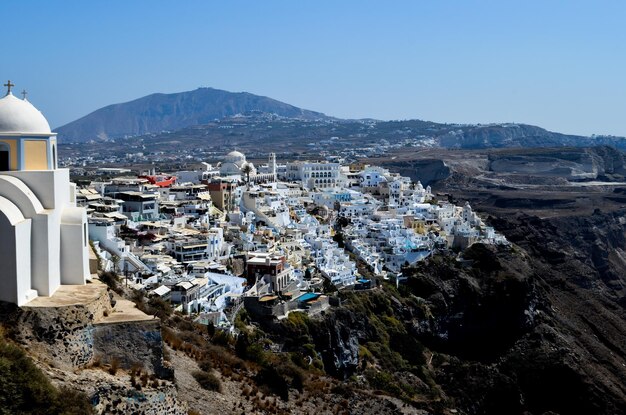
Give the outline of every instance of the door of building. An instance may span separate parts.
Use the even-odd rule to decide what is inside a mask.
[[[9,171],[9,152],[5,150],[0,150],[0,171]]]

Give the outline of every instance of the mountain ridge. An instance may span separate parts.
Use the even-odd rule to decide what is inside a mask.
[[[607,145],[626,150],[626,138],[610,136],[586,136],[566,134],[550,131],[538,126],[520,123],[465,124],[439,123],[417,119],[409,120],[340,119],[328,116],[323,113],[304,109],[267,97],[244,92],[234,92],[204,87],[189,91],[169,94],[155,93],[130,101],[106,106],[56,129],[61,143],[76,143],[155,135],[160,136],[166,135],[168,141],[174,136],[185,137],[185,141],[191,140],[193,145],[213,143],[216,136],[223,145],[226,141],[237,139],[230,129],[242,130],[237,135],[248,137],[249,142],[255,145],[259,144],[250,129],[263,130],[260,144],[264,143],[269,132],[273,142],[288,145],[292,139],[299,141],[311,139],[315,142],[335,136],[352,138],[356,142],[368,141],[374,144],[379,140],[385,139],[392,143],[413,140],[417,146],[466,149],[481,148],[549,147],[570,146],[580,147]],[[282,125],[280,133],[271,123],[284,118],[290,125]],[[308,137],[301,137],[303,131],[307,131]]]
[[[194,90],[168,94],[164,93],[155,93],[126,102],[108,105],[92,112],[76,120],[55,129],[60,139],[65,142],[120,138],[164,131],[178,130],[190,126],[207,123],[213,120],[251,111],[258,111],[277,114],[284,117],[309,120],[331,118],[322,113],[304,109],[267,97],[244,92],[231,92],[223,90],[203,87]]]

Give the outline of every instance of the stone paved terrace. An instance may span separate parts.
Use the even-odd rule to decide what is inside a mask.
[[[107,286],[101,283],[93,281],[84,285],[61,285],[53,295],[49,297],[40,296],[32,300],[23,306],[23,308],[44,308],[83,305],[89,304],[97,300],[106,294]]]
[[[22,307],[28,309],[35,309],[52,308],[76,306],[88,306],[100,302],[103,296],[108,296],[107,290],[107,286],[99,281],[95,275],[93,275],[91,281],[84,285],[61,285],[55,293],[49,297],[37,297]],[[131,301],[123,299],[118,294],[112,293],[116,303],[112,310],[101,313],[95,313],[95,317],[94,324],[118,323],[152,320],[154,316],[148,315],[136,308],[135,304]]]
[[[114,293],[114,299],[116,302],[112,313],[95,322],[95,324],[101,324],[122,323],[136,321],[156,320],[156,317],[151,315],[146,314],[137,308],[133,302],[122,298],[118,295]]]

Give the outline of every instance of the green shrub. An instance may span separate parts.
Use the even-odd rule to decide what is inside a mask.
[[[213,336],[212,335],[211,342],[214,344],[222,346],[228,346],[230,341],[230,336],[226,331],[222,330],[217,330]]]
[[[365,372],[366,378],[372,387],[389,393],[394,396],[400,396],[403,394],[403,390],[399,387],[395,379],[389,372],[369,370]]]
[[[197,363],[199,367],[202,371],[209,372],[213,367],[213,365],[211,360],[207,358],[206,358]]]
[[[67,389],[56,389],[25,353],[18,347],[0,338],[0,415],[27,414],[64,414],[68,415],[93,414],[93,409],[85,395],[81,393]]]
[[[235,328],[241,332],[248,334],[248,330],[247,326],[248,322],[249,324],[250,318],[246,309],[242,308],[238,313],[235,318],[234,323]]]
[[[303,312],[297,311],[293,311],[295,312],[290,312],[287,318],[287,323],[296,331],[303,333],[309,333],[309,328],[310,320],[307,314]]]
[[[265,364],[266,360],[266,354],[262,346],[257,343],[253,343],[248,346],[246,350],[246,359],[261,365]]]
[[[255,378],[255,380],[259,385],[268,387],[271,393],[276,394],[284,400],[288,400],[289,386],[288,382],[277,370],[275,366],[268,366],[270,367],[265,367],[259,372]]]
[[[173,309],[170,303],[166,301],[159,297],[153,297],[149,299],[149,300],[144,311],[149,314],[154,315],[162,320],[165,320],[171,316],[173,312]]]
[[[303,355],[301,353],[295,352],[290,352],[289,355],[290,359],[293,363],[299,367],[304,369],[308,369],[308,359],[305,359]]]
[[[376,358],[379,364],[384,368],[390,370],[402,370],[409,369],[408,364],[399,353],[389,348],[388,344],[377,342],[368,342],[365,346]]]
[[[203,388],[207,390],[219,392],[221,391],[221,383],[219,379],[214,375],[210,373],[202,371],[196,371],[191,374],[199,384]]]
[[[100,281],[108,286],[111,290],[116,291],[120,290],[119,289],[119,279],[116,273],[114,272],[109,271],[105,272],[102,272],[99,276]]]

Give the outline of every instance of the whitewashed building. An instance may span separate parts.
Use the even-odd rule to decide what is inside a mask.
[[[341,171],[341,166],[339,163],[319,162],[303,162],[298,161],[287,164],[286,176],[289,181],[299,181],[304,188],[310,189],[319,188],[340,187],[344,185],[346,180]]]
[[[0,103],[0,300],[22,305],[38,296],[51,296],[61,284],[84,284],[89,277],[88,254],[87,217],[84,208],[76,207],[76,186],[69,181],[69,169],[57,169],[57,149],[56,134],[51,132],[48,121],[28,100],[16,98],[10,91],[12,84],[8,81],[9,91]]]

